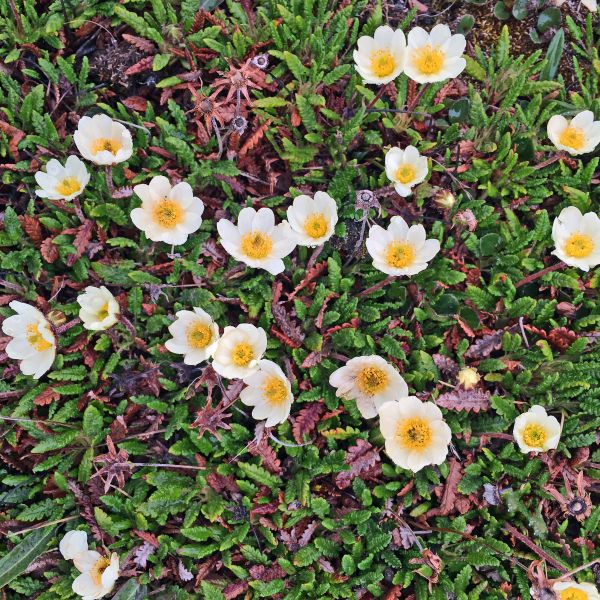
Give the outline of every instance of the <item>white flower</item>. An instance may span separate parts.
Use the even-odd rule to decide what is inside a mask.
[[[36,190],[37,196],[54,200],[63,199],[70,200],[81,194],[89,181],[90,177],[85,165],[76,155],[70,155],[66,161],[65,166],[62,166],[58,160],[54,159],[49,160],[46,166],[46,172],[42,171],[35,172],[35,179],[41,189]]]
[[[553,224],[552,237],[556,247],[552,253],[569,266],[576,267],[586,271],[600,263],[600,219],[597,214],[590,212],[583,215],[578,208],[571,206],[563,209]]]
[[[597,0],[581,0],[581,4],[585,6],[586,8],[592,12],[597,12],[598,10],[598,5]]]
[[[77,296],[77,301],[80,306],[79,317],[83,323],[84,328],[93,331],[100,331],[108,329],[118,321],[120,312],[120,306],[110,291],[105,286],[97,287],[89,286],[85,288],[84,293]]]
[[[259,370],[259,362],[267,348],[267,339],[266,332],[260,327],[256,327],[251,324],[241,324],[235,327],[229,326],[225,328],[214,352],[212,366],[222,376],[228,378],[245,378]]]
[[[355,400],[358,409],[364,418],[372,418],[376,416],[379,407],[386,402],[408,396],[408,387],[403,378],[389,362],[377,355],[354,357],[347,361],[346,365],[338,369],[331,374],[329,380],[330,385],[337,388],[336,396]]]
[[[113,552],[110,558],[103,556],[96,551],[88,550],[87,535],[84,531],[70,531],[64,536],[59,545],[60,552],[66,560],[73,560],[75,567],[82,573],[73,581],[72,588],[73,592],[79,595],[85,600],[95,600],[103,597],[112,591],[115,583],[119,576],[119,559],[117,554]]]
[[[399,216],[393,216],[387,230],[377,225],[371,227],[366,244],[367,249],[373,260],[374,267],[389,275],[413,275],[427,268],[428,262],[440,251],[440,242],[435,239],[426,239],[426,233],[423,225],[413,225],[409,228],[405,220]]]
[[[553,590],[556,594],[558,600],[600,600],[600,594],[595,586],[590,583],[578,583],[571,581],[563,581],[554,583]]]
[[[258,371],[242,379],[247,386],[240,394],[240,399],[245,405],[254,407],[252,414],[253,418],[260,420],[266,419],[265,426],[270,427],[285,422],[289,416],[293,398],[290,382],[278,365],[269,360],[264,359],[259,362]]]
[[[379,410],[381,432],[385,440],[385,448],[392,461],[401,467],[416,472],[428,465],[439,465],[445,461],[451,439],[451,430],[444,420],[440,410],[433,402],[423,402],[414,396],[409,396],[398,401],[388,402],[382,405]]]
[[[386,25],[376,28],[373,37],[367,36],[361,36],[357,43],[358,49],[353,52],[355,67],[366,84],[385,84],[391,82],[402,73],[405,58],[406,40],[404,34],[401,30],[394,30]]]
[[[412,187],[424,181],[428,174],[428,161],[426,157],[420,155],[419,151],[414,146],[410,145],[405,150],[395,147],[390,149],[385,156],[385,168],[387,177],[394,183],[394,187],[399,196],[406,197],[412,194]]]
[[[157,242],[164,242],[175,245],[182,245],[187,241],[189,234],[193,233],[201,227],[204,204],[200,199],[194,196],[191,186],[184,181],[172,186],[167,178],[163,176],[156,176],[147,184],[139,184],[134,187],[134,191],[142,201],[142,207],[131,210],[131,218],[134,225],[145,233],[148,239]]]
[[[449,26],[440,24],[433,27],[430,34],[420,27],[415,27],[409,32],[405,59],[404,70],[408,77],[419,83],[438,82],[457,77],[466,67],[466,60],[462,57],[466,44],[466,40],[463,34],[452,35]]]
[[[276,226],[274,212],[268,208],[262,208],[257,211],[253,208],[247,207],[240,211],[236,227],[230,220],[222,219],[216,224],[221,239],[221,243],[227,252],[236,259],[251,267],[264,269],[275,276],[284,270],[284,264],[282,258],[291,253],[297,244],[296,238],[286,220]]]
[[[579,113],[569,121],[563,115],[555,115],[550,118],[547,125],[547,133],[549,138],[558,149],[566,151],[573,155],[577,155],[592,152],[600,142],[600,121],[594,121],[594,112],[587,110]]]
[[[561,432],[561,428],[559,422],[554,416],[547,415],[546,411],[542,406],[534,405],[527,412],[520,415],[515,419],[513,435],[522,453],[534,452],[537,453],[556,448],[559,442]]]
[[[74,141],[81,155],[86,159],[100,165],[113,165],[127,160],[131,157],[133,149],[132,136],[128,129],[123,125],[104,114],[99,114],[92,117],[84,116],[79,120],[77,129],[74,134]]]
[[[168,328],[173,338],[166,341],[165,346],[171,352],[184,355],[184,363],[188,365],[196,365],[213,356],[219,340],[219,331],[218,326],[207,312],[196,306],[193,311],[183,310],[176,313],[177,318]]]
[[[321,245],[332,236],[338,219],[336,202],[327,192],[317,191],[312,199],[309,195],[300,195],[295,198],[292,205],[287,210],[287,216],[290,226],[297,236],[297,243],[302,246],[308,246],[312,247]]]
[[[56,341],[50,324],[39,310],[27,304],[17,301],[12,301],[9,305],[17,314],[6,318],[2,325],[2,331],[8,336],[13,338],[7,345],[5,350],[8,356],[13,359],[21,360],[20,367],[21,372],[26,375],[32,375],[34,379],[38,379],[52,367],[56,353]]]

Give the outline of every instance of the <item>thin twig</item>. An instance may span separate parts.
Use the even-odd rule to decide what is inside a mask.
[[[386,286],[389,283],[396,279],[396,276],[390,275],[383,280],[372,286],[366,289],[361,291],[358,295],[358,297],[362,297],[367,295]]]
[[[515,284],[515,288],[518,288],[535,280],[541,277],[550,272],[558,270],[566,266],[564,262],[561,261],[557,263],[539,271],[528,276],[524,278]]]

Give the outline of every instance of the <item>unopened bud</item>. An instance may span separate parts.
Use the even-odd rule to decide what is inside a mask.
[[[465,390],[469,390],[475,388],[478,384],[481,378],[479,374],[475,368],[471,367],[463,367],[459,372],[457,376],[457,380],[459,385],[463,387]]]
[[[437,206],[443,209],[448,210],[452,209],[456,201],[454,194],[448,190],[440,190],[434,195],[433,199]]]
[[[64,313],[56,310],[52,310],[46,315],[47,319],[50,323],[56,327],[63,325],[66,321],[66,317]]]

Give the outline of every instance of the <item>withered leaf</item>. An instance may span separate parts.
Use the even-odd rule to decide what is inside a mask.
[[[476,389],[472,390],[465,390],[457,387],[457,389],[440,395],[435,401],[437,405],[450,410],[464,410],[468,412],[472,411],[476,413],[482,410],[488,410],[490,407],[490,395],[488,391]]]
[[[308,403],[304,408],[300,410],[295,419],[292,430],[295,441],[299,444],[305,443],[305,436],[309,435],[314,429],[324,411],[324,406],[321,401]]]

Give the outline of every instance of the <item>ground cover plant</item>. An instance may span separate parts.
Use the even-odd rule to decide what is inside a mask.
[[[600,397],[600,224],[599,213],[600,111],[600,24],[594,1],[396,2],[357,0],[243,0],[6,1],[0,3],[0,370],[0,595],[4,599],[144,598],[228,600],[236,598],[599,599],[600,565],[597,558]]]

